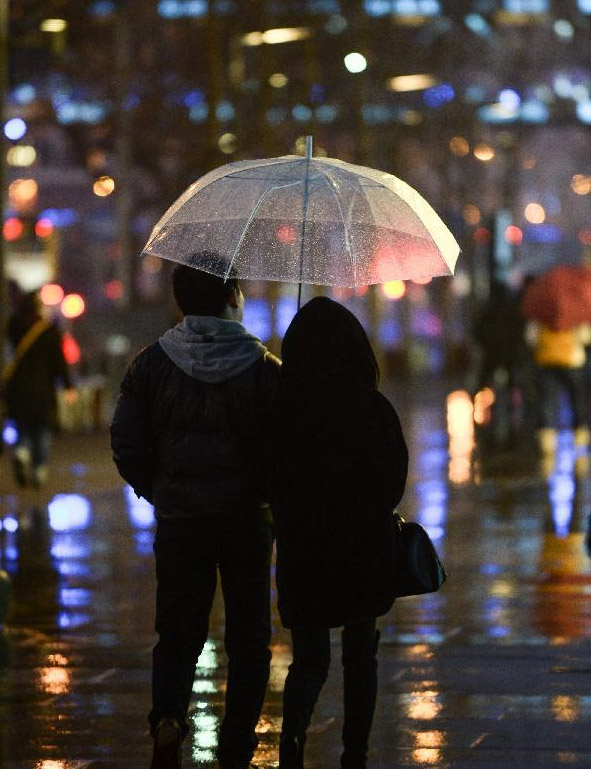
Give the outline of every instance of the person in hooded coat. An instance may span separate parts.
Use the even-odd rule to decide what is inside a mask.
[[[390,402],[377,390],[379,370],[371,345],[359,321],[344,306],[320,296],[302,307],[291,322],[282,343],[282,386],[270,415],[267,452],[269,493],[276,529],[278,607],[283,625],[291,629],[293,658],[286,680],[283,701],[283,723],[280,741],[280,769],[302,769],[307,726],[328,672],[330,660],[330,628],[343,626],[344,707],[343,752],[341,759],[343,769],[364,769],[377,691],[377,643],[376,618],[389,610],[393,604],[392,511],[402,497],[407,475],[408,453],[398,417]]]
[[[13,467],[15,478],[19,486],[39,488],[46,484],[49,473],[49,463],[52,433],[58,428],[58,392],[60,385],[64,388],[66,402],[73,402],[77,398],[62,346],[62,333],[56,324],[43,317],[41,300],[37,290],[23,294],[18,298],[15,310],[9,321],[7,332],[13,351],[13,357],[2,371],[2,389],[7,418],[14,422],[18,437],[13,449]]]
[[[219,737],[218,758],[221,769],[247,769],[257,744],[255,733],[269,675],[270,655],[270,568],[272,528],[268,506],[263,505],[260,476],[262,418],[279,383],[280,362],[242,324],[244,298],[236,278],[223,279],[185,266],[177,266],[173,273],[173,292],[184,319],[134,359],[123,379],[111,427],[112,455],[121,475],[139,495],[154,504],[157,523],[154,548],[157,574],[156,628],[159,638],[153,652],[151,730],[154,740],[153,769],[180,769],[181,743],[188,731],[187,715],[197,661],[207,638],[209,617],[219,568],[225,611],[225,648],[229,659],[225,711]],[[220,258],[210,253],[210,263]]]

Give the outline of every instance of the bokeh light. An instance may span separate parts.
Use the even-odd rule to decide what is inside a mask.
[[[591,193],[591,176],[587,175],[577,174],[572,177],[571,183],[571,187],[574,192],[579,195],[586,195]]]
[[[233,154],[237,150],[238,146],[238,139],[236,135],[232,133],[228,132],[221,135],[218,141],[218,145],[221,152],[225,154]]]
[[[271,75],[268,80],[270,86],[274,88],[283,88],[288,84],[289,80],[285,74],[277,72]]]
[[[72,319],[79,317],[85,312],[85,303],[83,298],[80,294],[72,293],[65,296],[61,304],[61,310],[62,314],[65,318]]]
[[[4,222],[3,229],[3,235],[5,240],[9,242],[14,241],[21,237],[24,231],[24,227],[22,221],[15,217],[10,217]]]
[[[62,343],[62,350],[67,364],[72,366],[80,362],[81,358],[81,347],[71,333],[67,332],[63,334]]]
[[[36,199],[38,192],[38,183],[33,179],[16,179],[9,185],[8,192],[10,205],[19,210],[32,206]]]
[[[460,136],[455,136],[450,140],[449,145],[450,149],[453,154],[459,157],[466,156],[470,151],[470,146],[468,142],[464,137]]]
[[[16,141],[20,140],[27,132],[27,126],[24,120],[20,118],[12,118],[5,123],[4,130],[5,135],[9,140]]]
[[[30,167],[35,162],[37,155],[35,148],[33,146],[25,145],[18,145],[9,149],[6,156],[7,162],[8,165],[14,167]]]
[[[483,162],[488,162],[495,158],[495,152],[493,148],[489,145],[484,143],[477,144],[474,149],[474,156],[479,160]]]
[[[47,283],[40,289],[40,298],[42,303],[47,306],[56,306],[60,304],[64,297],[64,290],[59,284],[51,283]]]
[[[122,281],[117,279],[113,279],[106,284],[104,290],[105,296],[109,299],[115,301],[122,299],[124,295],[124,287]]]
[[[406,292],[406,287],[404,281],[400,280],[386,281],[382,286],[382,293],[387,299],[396,301],[404,296]]]
[[[114,191],[115,187],[115,183],[113,179],[109,176],[103,175],[96,180],[93,185],[93,190],[94,194],[100,197],[105,197],[109,195]]]
[[[50,219],[42,218],[37,220],[35,224],[35,234],[40,238],[46,238],[50,236],[54,231],[54,226]]]
[[[363,72],[367,67],[367,58],[360,53],[356,52],[351,52],[344,57],[344,65],[349,72],[354,74]]]
[[[464,220],[468,225],[473,226],[477,225],[481,219],[481,214],[479,209],[476,205],[472,204],[466,204],[463,209],[463,216]]]
[[[511,225],[506,228],[504,235],[506,242],[512,245],[519,245],[523,240],[523,231],[518,227],[514,225]]]
[[[533,202],[526,205],[524,213],[526,220],[533,224],[540,224],[544,222],[546,218],[546,212],[543,205]]]

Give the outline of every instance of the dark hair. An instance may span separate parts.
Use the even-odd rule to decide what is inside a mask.
[[[376,358],[367,336],[359,320],[344,306],[326,297],[316,297],[301,308],[294,317],[286,332],[282,345],[283,376],[300,381],[320,379],[337,375],[345,382],[354,380],[363,385],[375,389],[379,381],[379,369]]]
[[[235,270],[231,269],[229,277],[225,280],[217,275],[197,268],[182,264],[178,264],[174,269],[172,275],[172,286],[175,299],[183,315],[218,316],[222,314],[228,302],[229,296],[232,290],[240,290]],[[194,256],[195,261],[219,272],[225,273],[225,264],[219,256],[212,252],[203,252]]]

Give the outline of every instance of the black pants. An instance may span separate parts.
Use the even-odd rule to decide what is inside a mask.
[[[210,613],[215,592],[218,567],[220,572],[225,611],[225,647],[228,658],[228,674],[225,703],[225,713],[219,736],[218,757],[222,769],[245,769],[257,746],[255,730],[263,703],[270,665],[270,567],[272,536],[270,525],[257,512],[240,519],[162,519],[158,521],[154,547],[156,558],[157,587],[156,630],[160,638],[153,651],[152,710],[149,717],[152,733],[162,717],[174,717],[187,733],[187,715],[197,661],[207,639]]]
[[[344,747],[341,763],[342,767],[359,767],[365,764],[377,693],[377,646],[379,635],[375,628],[375,619],[344,626],[342,637],[342,658],[344,681],[344,723],[342,736]],[[328,674],[330,662],[330,632],[328,628],[307,627],[291,629],[293,657],[285,683],[283,702],[283,719],[282,734],[288,737],[304,735],[309,725],[314,707]]]
[[[585,373],[584,368],[570,368],[548,367],[538,366],[538,373],[539,415],[538,420],[538,427],[558,427],[558,407],[561,391],[567,394],[571,411],[571,425],[574,429],[586,426],[586,406]]]

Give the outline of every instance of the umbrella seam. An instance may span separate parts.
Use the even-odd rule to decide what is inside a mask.
[[[340,199],[334,187],[336,183],[328,171],[323,169],[324,176],[329,180],[329,188],[333,194],[337,202],[339,212],[341,216],[347,249],[350,259],[352,268],[354,285],[357,286],[357,274],[356,265],[351,248],[351,245],[346,221],[344,215]],[[357,195],[357,189],[355,189],[353,194]],[[352,188],[354,185],[347,185]]]
[[[301,183],[301,180],[300,180],[286,184],[278,185],[274,183],[268,187],[260,197],[253,209],[245,226],[242,232],[227,269],[224,279],[227,280],[236,257],[243,241],[256,213],[267,195],[274,190],[296,185]]]

